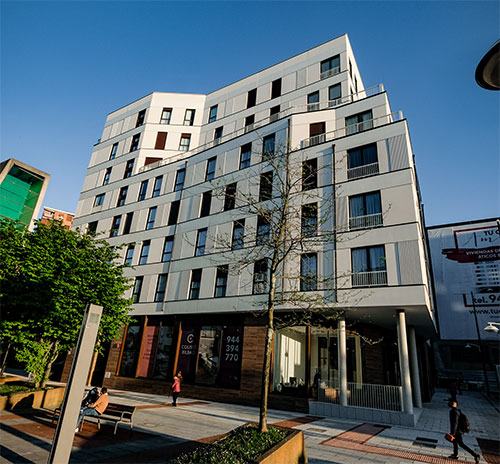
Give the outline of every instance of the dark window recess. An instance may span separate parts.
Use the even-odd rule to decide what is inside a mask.
[[[155,178],[155,180],[152,195],[152,197],[156,197],[160,195],[161,191],[163,176],[159,176]]]
[[[177,223],[179,214],[180,206],[180,200],[177,200],[171,203],[169,215],[167,225],[174,225]]]
[[[140,138],[140,134],[137,134],[133,136],[130,149],[130,152],[136,151],[138,149],[139,145]]]
[[[128,161],[127,162],[126,167],[125,169],[123,178],[127,178],[132,176],[134,164],[135,159],[134,161],[133,159]]]
[[[204,217],[209,215],[210,213],[211,204],[212,196],[212,191],[202,193],[202,198],[200,212],[200,217]]]
[[[336,106],[334,105],[340,103],[341,95],[341,84],[336,84],[334,85],[329,87],[329,96],[330,106]]]
[[[159,274],[158,277],[157,283],[154,300],[156,302],[163,302],[165,298],[166,289],[167,283],[167,279],[168,275],[166,274]]]
[[[321,143],[325,142],[326,139],[325,134],[326,130],[326,126],[325,122],[314,123],[310,124],[310,128],[309,133],[310,136],[309,141],[309,146],[312,146]]]
[[[118,142],[116,143],[114,143],[111,150],[109,158],[111,160],[115,158],[116,154],[117,154]]]
[[[280,109],[280,105],[279,105],[272,107],[270,110],[270,122],[272,122],[276,121],[279,117]]]
[[[322,61],[320,65],[321,79],[327,78],[340,72],[340,57],[341,56],[337,55]]]
[[[167,136],[167,132],[159,132],[158,131],[155,145],[155,149],[164,150],[166,145]]]
[[[249,91],[247,95],[247,108],[250,108],[255,106],[256,105],[257,89],[253,89]]]
[[[118,207],[125,205],[127,195],[128,191],[128,186],[125,186],[120,189],[116,207],[117,206]]]
[[[126,215],[123,232],[123,234],[129,234],[131,230],[131,226],[133,217],[133,212],[130,212],[126,214]]]
[[[320,109],[319,100],[319,90],[308,95],[307,98],[308,108],[307,106],[308,111],[316,111]]]
[[[242,220],[235,221],[233,225],[232,242],[232,249],[234,250],[243,248],[244,244],[244,237],[245,219],[240,219]]]
[[[150,230],[150,229],[154,228],[155,220],[157,209],[156,205],[155,207],[151,207],[149,210],[148,215],[146,226],[146,230]]]
[[[191,281],[190,286],[189,299],[198,299],[200,294],[201,281],[202,273],[202,269],[194,269],[193,271],[192,269]]]
[[[145,199],[146,197],[147,190],[148,186],[148,180],[146,180],[141,182],[138,198],[138,201],[141,201]]]
[[[214,157],[207,160],[206,172],[205,179],[206,181],[214,179],[215,175],[216,165],[216,157]]]
[[[216,121],[217,117],[217,105],[215,105],[210,108],[209,115],[208,123],[210,123]]]
[[[133,296],[133,303],[138,303],[139,301],[143,283],[143,276],[137,276],[134,283]],[[123,365],[123,355],[122,357],[122,367]],[[124,348],[124,354],[126,349],[127,348]],[[119,375],[124,375],[122,374],[121,374],[121,370]]]
[[[253,129],[253,125],[255,121],[255,115],[250,115],[246,117],[245,118],[245,132]]]
[[[231,183],[226,186],[225,190],[224,207],[224,211],[227,211],[235,208],[236,198],[237,187],[237,183]]]
[[[145,117],[146,111],[147,110],[143,110],[139,112],[138,115],[136,123],[136,127],[138,127],[144,124]]]
[[[264,201],[272,199],[273,183],[273,172],[269,171],[260,175],[259,201]]]
[[[135,246],[134,244],[130,244],[127,248],[124,263],[126,265],[132,265]]]
[[[173,236],[170,236],[165,238],[165,239],[162,256],[162,262],[167,262],[171,260],[173,248],[174,238]]]
[[[262,160],[264,161],[269,159],[274,156],[275,150],[275,134],[272,134],[265,136],[263,140],[263,147]]]
[[[302,165],[302,190],[308,190],[313,189],[317,187],[317,158],[304,161]]]
[[[98,221],[93,221],[89,223],[88,222],[87,230],[87,234],[93,235],[96,234],[97,231]]]
[[[271,99],[277,98],[277,97],[281,96],[282,79],[280,78],[281,79],[274,80],[271,85]]]
[[[107,185],[109,182],[112,169],[111,167],[110,167],[106,169],[103,180],[103,185]]]
[[[121,221],[121,216],[114,216],[111,227],[109,236],[112,237],[114,237],[118,235]]]
[[[310,237],[316,235],[317,231],[318,219],[318,210],[317,203],[310,203],[302,206],[301,211],[301,232],[304,237]]]
[[[223,130],[223,126],[216,128],[214,134],[214,139],[217,140],[221,138],[222,138]]]
[[[240,169],[248,168],[250,166],[251,162],[252,145],[253,144],[250,143],[246,144],[241,147],[240,162]]]
[[[185,168],[181,168],[183,169],[179,169],[176,174],[176,178],[174,187],[174,191],[178,191],[182,190],[184,184],[185,176],[185,172],[186,172]]]
[[[310,291],[317,290],[317,256],[314,252],[310,254],[305,254],[301,255],[301,268],[300,291]]]
[[[139,265],[142,265],[147,264],[148,257],[150,248],[150,240],[146,240],[148,241],[144,241],[142,245],[141,252],[139,260]]]
[[[218,298],[219,297],[225,297],[226,293],[228,273],[228,266],[226,265],[217,267],[215,286],[214,297]]]
[[[270,236],[270,223],[266,218],[262,216],[258,216],[257,221],[256,245],[262,245],[266,244],[269,240]]]
[[[104,193],[96,196],[94,202],[94,207],[101,206],[102,206],[104,201],[105,195]]]
[[[203,256],[205,253],[206,242],[207,236],[207,228],[202,229],[198,230],[196,243],[194,256]]]
[[[261,294],[266,293],[267,289],[268,271],[268,264],[266,259],[262,259],[254,263],[253,288],[253,294]]]

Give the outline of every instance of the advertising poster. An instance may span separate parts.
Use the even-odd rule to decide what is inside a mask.
[[[476,312],[481,339],[498,340],[498,334],[483,331],[489,321],[500,323],[500,231],[496,221],[481,222],[429,228],[428,233],[441,338],[445,340],[477,340],[477,333],[474,312]]]
[[[140,354],[138,370],[137,375],[140,377],[150,377],[153,372],[154,361],[156,353],[158,342],[159,327],[155,326],[147,326],[145,329],[142,350]]]

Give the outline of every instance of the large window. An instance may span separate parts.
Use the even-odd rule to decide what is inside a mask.
[[[350,135],[352,134],[370,129],[373,127],[373,117],[372,112],[373,111],[370,110],[345,118],[346,130],[346,135]]]
[[[254,263],[253,288],[253,294],[262,294],[267,292],[268,284],[268,265],[266,259],[262,259]]]
[[[214,179],[215,175],[216,165],[216,161],[217,161],[216,157],[214,157],[207,160],[206,170],[205,179],[206,181]]]
[[[341,84],[336,84],[329,87],[329,106],[334,106],[340,103],[341,101]]]
[[[128,191],[128,186],[125,186],[120,189],[116,207],[117,206],[118,207],[125,205],[127,195]]]
[[[139,261],[139,265],[142,265],[147,264],[148,257],[151,243],[150,240],[147,240],[143,242],[140,255]]]
[[[272,82],[271,87],[271,99],[277,98],[277,97],[281,96],[282,79],[280,78]]]
[[[251,159],[252,145],[253,144],[250,143],[246,144],[241,147],[240,162],[240,169],[248,168],[251,163]]]
[[[171,260],[173,248],[174,238],[174,236],[170,236],[165,238],[165,240],[162,255],[162,262],[167,262]]]
[[[308,94],[307,99],[308,107],[307,105],[307,110],[310,111],[316,111],[320,109],[319,101],[319,91],[315,91],[315,92]]]
[[[94,207],[101,206],[102,206],[104,201],[105,195],[104,193],[96,196],[94,202]]]
[[[264,161],[269,159],[273,157],[275,152],[275,134],[272,134],[265,136],[263,140],[263,147],[262,160]]]
[[[160,121],[160,124],[170,124],[171,117],[172,113],[172,108],[163,108]]]
[[[272,199],[273,183],[273,172],[269,171],[260,175],[259,201],[264,201]]]
[[[133,136],[131,144],[130,151],[131,152],[138,150],[140,138],[140,134],[137,134]]]
[[[317,160],[315,157],[314,159],[310,159],[303,162],[302,167],[302,190],[308,190],[313,189],[317,187]]]
[[[301,268],[300,291],[308,291],[317,290],[317,255],[314,253],[310,253],[301,255]]]
[[[224,211],[227,211],[235,208],[236,201],[237,183],[231,183],[226,186],[225,190],[224,207]]]
[[[159,176],[155,178],[155,180],[152,195],[152,197],[156,197],[160,195],[161,191],[163,176]]]
[[[247,95],[247,108],[250,108],[256,105],[257,89],[253,89],[249,91]]]
[[[327,78],[340,72],[340,55],[336,55],[336,56],[328,58],[329,59],[323,60],[320,64],[320,75],[321,79]]]
[[[127,248],[125,257],[124,264],[132,266],[133,258],[135,247],[135,245],[133,244],[129,244]]]
[[[194,256],[203,256],[205,253],[206,242],[207,236],[207,228],[202,229],[198,230]]]
[[[179,150],[182,151],[189,151],[190,145],[191,135],[189,134],[181,134],[181,137],[179,146]]]
[[[215,385],[219,368],[220,360],[222,330],[222,326],[202,326],[200,332],[200,336],[197,367],[196,376],[196,383],[211,385]]]
[[[262,245],[266,244],[269,240],[270,236],[270,224],[266,217],[258,216],[257,221],[256,245]]]
[[[127,178],[132,176],[134,164],[135,160],[133,159],[128,161],[127,162],[126,167],[125,169],[123,178]]]
[[[148,186],[148,180],[144,180],[146,181],[142,181],[140,187],[139,191],[138,200],[139,201],[145,200]]]
[[[173,339],[173,327],[160,322],[155,328],[158,332],[157,339],[157,345],[156,356],[154,363],[153,378],[166,380],[170,377],[173,367],[171,363],[173,359],[172,351]],[[149,329],[149,320],[153,318],[148,318],[148,325],[147,329]]]
[[[123,344],[123,349],[121,359],[119,375],[127,377],[135,377],[137,365],[137,361],[141,339],[140,334],[140,325],[128,325]]]
[[[352,278],[352,283],[353,287],[368,286],[386,285],[387,281],[385,248],[383,245],[377,246],[358,248],[351,249],[352,265],[352,269],[353,273]]]
[[[223,132],[223,126],[219,126],[221,127],[217,127],[214,132],[214,139],[216,143],[219,143],[221,138],[222,138]]]
[[[351,230],[374,227],[382,224],[382,217],[380,192],[378,191],[353,196],[349,197],[349,209],[350,211],[349,226]]]
[[[166,287],[167,285],[167,274],[159,274],[158,277],[157,283],[154,300],[156,302],[163,302],[165,298]]]
[[[202,194],[202,198],[200,212],[200,217],[204,217],[209,215],[210,213],[211,203],[212,197],[212,193],[211,191],[207,191]]]
[[[154,228],[155,221],[157,209],[156,205],[155,207],[152,207],[149,209],[148,216],[146,224],[146,230],[150,230],[150,229]]]
[[[121,215],[117,216],[114,216],[111,227],[110,232],[110,237],[114,237],[118,235],[121,221]]]
[[[243,248],[244,244],[244,237],[245,219],[240,219],[242,220],[235,221],[233,225],[232,240],[232,249],[234,250]]]
[[[379,173],[377,150],[377,146],[374,142],[374,144],[367,145],[349,150],[348,151],[348,179],[358,178]]]
[[[180,200],[176,200],[171,203],[170,208],[169,216],[168,218],[167,225],[174,225],[177,223],[179,214],[180,206]]]
[[[184,184],[185,176],[185,172],[186,172],[185,168],[182,168],[178,170],[176,174],[176,178],[174,187],[174,191],[178,191],[182,190]]]
[[[191,278],[189,295],[189,299],[198,299],[200,294],[201,283],[202,269],[195,269],[193,270],[192,271]]]
[[[195,109],[186,109],[184,120],[184,125],[192,126],[194,123],[195,113]]]
[[[218,106],[216,105],[215,105],[210,108],[209,115],[208,123],[210,123],[216,121],[217,117],[217,110]]]
[[[132,299],[133,303],[137,303],[140,301],[140,297],[142,289],[143,281],[143,276],[137,276],[135,280],[134,285]]]
[[[227,282],[228,272],[228,266],[227,265],[223,266],[217,266],[216,279],[215,284],[214,297],[218,298],[219,297],[225,297],[226,295]]]
[[[318,216],[318,208],[317,203],[310,203],[302,206],[301,211],[301,232],[304,237],[309,237],[313,236],[317,234]]]

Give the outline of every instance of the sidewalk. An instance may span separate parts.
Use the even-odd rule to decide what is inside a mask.
[[[258,420],[258,408],[179,398],[177,409],[170,406],[165,396],[110,390],[110,401],[138,406],[135,416],[133,433],[126,425],[120,425],[116,437],[110,424],[102,426],[100,431],[91,422],[85,422],[83,431],[76,433],[70,463],[152,463],[167,462],[169,458],[207,442],[246,422]],[[432,403],[426,404],[416,428],[389,426],[328,418],[311,417],[305,414],[273,410],[269,410],[269,422],[300,429],[304,432],[308,461],[312,464],[338,463],[349,464],[370,462],[377,463],[399,463],[426,462],[437,464],[464,462],[473,462],[472,457],[461,451],[459,461],[445,459],[452,451],[452,446],[442,438],[448,430],[447,394],[439,390],[434,396]],[[43,410],[16,412],[0,411],[1,439],[2,448],[0,463],[46,463],[55,429],[51,422],[51,412]],[[460,406],[468,416],[471,424],[471,434],[465,435],[464,442],[484,454],[481,462],[500,463],[499,441],[500,414],[481,394],[468,392],[458,397]],[[497,455],[486,453],[491,448]]]

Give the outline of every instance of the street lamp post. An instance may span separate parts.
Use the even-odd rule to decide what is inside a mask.
[[[488,379],[485,359],[485,355],[480,334],[476,310],[473,292],[471,290],[471,296],[476,328],[478,342],[479,344],[479,352],[480,350],[482,364],[485,383],[486,391],[489,396],[490,391]]]

